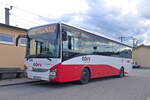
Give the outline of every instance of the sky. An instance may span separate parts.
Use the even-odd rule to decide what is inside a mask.
[[[10,10],[10,25],[12,25],[24,28],[30,28],[36,26],[53,23],[54,22],[63,22],[68,23],[75,26],[99,33],[100,33],[113,38],[118,39],[122,36],[125,37],[123,41],[124,42],[131,45],[132,43],[132,39],[135,38],[137,39],[139,44],[141,44],[150,45],[150,13],[150,0],[0,0],[0,23],[4,23],[4,8],[7,7],[13,6],[12,10]]]

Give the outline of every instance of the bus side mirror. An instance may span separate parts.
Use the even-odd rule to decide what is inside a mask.
[[[94,46],[93,49],[96,50],[97,50],[97,46]]]
[[[71,51],[72,47],[71,38],[73,37],[69,36],[68,37],[68,49],[70,49]]]
[[[63,41],[67,41],[67,32],[66,31],[62,31],[62,39]]]
[[[16,39],[16,46],[18,46],[19,40],[21,38],[28,38],[28,36],[26,35],[18,35]]]

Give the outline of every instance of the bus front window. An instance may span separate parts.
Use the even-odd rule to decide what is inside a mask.
[[[58,39],[59,41],[57,34],[55,33],[44,33],[42,34],[30,35],[30,37],[27,49],[28,51],[26,57],[33,58],[31,57],[44,58],[58,58],[59,56],[59,46]]]

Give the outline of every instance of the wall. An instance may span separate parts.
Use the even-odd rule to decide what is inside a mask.
[[[133,59],[138,62],[141,66],[148,67],[150,67],[150,47],[147,47],[143,46],[138,48],[134,50],[133,51]]]
[[[14,39],[14,44],[0,43],[0,68],[23,68],[24,62],[25,50],[25,46],[21,46],[17,47],[15,45],[15,37]],[[26,34],[26,31],[21,30],[12,28],[2,27],[1,25],[0,29],[0,33],[12,35],[12,36],[16,37],[20,34]]]

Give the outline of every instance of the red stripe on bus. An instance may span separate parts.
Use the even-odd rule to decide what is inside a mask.
[[[118,69],[115,67],[108,65],[67,65],[59,64],[55,66],[50,69],[51,70],[55,69],[56,67],[57,71],[56,76],[58,76],[54,79],[50,79],[50,81],[61,82],[66,82],[80,80],[81,73],[83,68],[88,67],[90,69],[91,77],[92,78],[98,78],[110,76],[117,75],[119,75],[120,71],[120,69]]]

